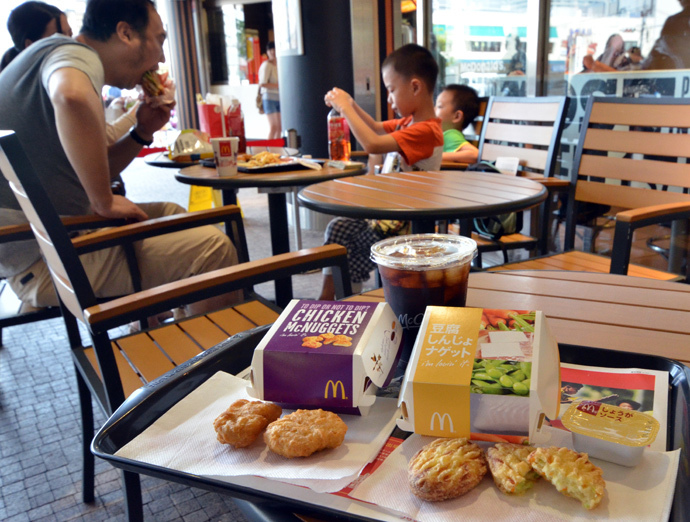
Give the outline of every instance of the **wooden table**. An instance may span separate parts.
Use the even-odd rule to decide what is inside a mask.
[[[286,195],[285,188],[302,186],[343,177],[355,176],[364,172],[364,164],[360,168],[344,170],[331,167],[325,167],[319,170],[304,168],[299,170],[265,173],[240,173],[233,177],[218,177],[216,169],[198,165],[182,169],[175,176],[178,181],[189,185],[206,186],[221,190],[224,205],[237,204],[236,193],[239,188],[255,187],[268,190],[268,204],[272,251],[273,255],[290,252]],[[283,308],[292,298],[292,288],[290,279],[276,280],[276,303]]]
[[[679,361],[690,367],[690,285],[619,275],[579,272],[536,270],[531,271],[479,272],[470,274],[467,305],[476,307],[541,310],[545,313],[556,340],[560,343],[660,356]],[[350,299],[383,301],[383,290],[379,289]]]
[[[299,192],[298,197],[301,204],[313,210],[339,216],[359,218],[411,220],[413,233],[434,232],[435,220],[459,219],[461,230],[470,232],[470,219],[526,209],[536,206],[546,199],[548,190],[542,185],[526,178],[476,172],[442,171],[421,172],[423,171],[368,175],[352,178],[345,178],[308,186]]]

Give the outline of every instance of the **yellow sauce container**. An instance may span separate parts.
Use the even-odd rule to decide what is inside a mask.
[[[651,444],[655,439],[659,430],[659,422],[650,415],[595,401],[580,401],[573,404],[567,409],[562,418],[563,425],[572,432],[573,441],[576,451],[586,453],[592,457],[630,467],[636,466],[640,462],[645,447]]]

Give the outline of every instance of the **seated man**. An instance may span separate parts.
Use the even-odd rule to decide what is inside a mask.
[[[136,156],[143,146],[151,144],[153,133],[162,127],[170,117],[171,105],[155,107],[143,102],[137,110],[137,122],[130,132],[109,147],[107,143],[104,111],[100,94],[104,84],[131,89],[140,83],[143,75],[164,60],[163,47],[166,35],[161,19],[150,0],[88,0],[81,33],[74,40],[59,34],[37,41],[20,54],[0,75],[0,120],[2,128],[14,130],[30,157],[34,168],[60,214],[65,216],[95,213],[105,217],[142,220],[183,212],[182,207],[169,203],[136,204],[111,192],[110,183]],[[212,225],[144,240],[134,244],[144,289],[237,263],[237,252],[227,236]],[[0,272],[20,299],[34,306],[57,305],[57,300],[49,273],[34,240],[0,246]],[[132,293],[133,286],[122,249],[118,247],[80,256],[98,297],[108,297]],[[0,225],[23,223],[27,221],[5,180],[0,185]],[[236,297],[233,293],[191,306],[190,313],[197,313],[232,303]]]

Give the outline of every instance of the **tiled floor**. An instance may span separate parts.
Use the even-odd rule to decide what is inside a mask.
[[[124,505],[118,472],[105,462],[97,462],[96,501],[92,504],[81,503],[81,468],[78,403],[74,375],[62,322],[60,318],[6,329],[3,333],[4,344],[0,349],[0,520],[12,522],[27,521],[74,521],[124,520]],[[146,521],[201,521],[245,520],[230,498],[143,476],[142,484]],[[175,183],[170,170],[141,168],[141,161],[124,176],[129,196],[136,201],[159,199],[174,201],[186,206],[188,187]],[[266,196],[251,190],[241,190],[239,199],[243,208],[251,255],[255,259],[268,255],[268,236]],[[317,297],[320,273],[299,276],[294,280],[295,296],[310,298]],[[648,252],[642,234],[636,242],[636,258],[648,264],[662,267],[666,263],[660,255]],[[322,241],[320,232],[305,231],[302,239],[305,247],[318,245]],[[270,283],[259,290],[268,297],[273,294]],[[608,241],[605,234],[596,246],[604,250]],[[106,418],[97,411],[96,424],[101,425]],[[644,235],[657,235],[667,229],[647,231]]]

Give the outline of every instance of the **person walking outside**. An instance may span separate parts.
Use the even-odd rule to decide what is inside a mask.
[[[262,96],[263,108],[269,123],[269,132],[268,139],[276,139],[280,138],[282,129],[278,80],[278,73],[275,49],[275,45],[273,41],[268,41],[266,48],[268,59],[261,64],[259,71],[259,79]]]

